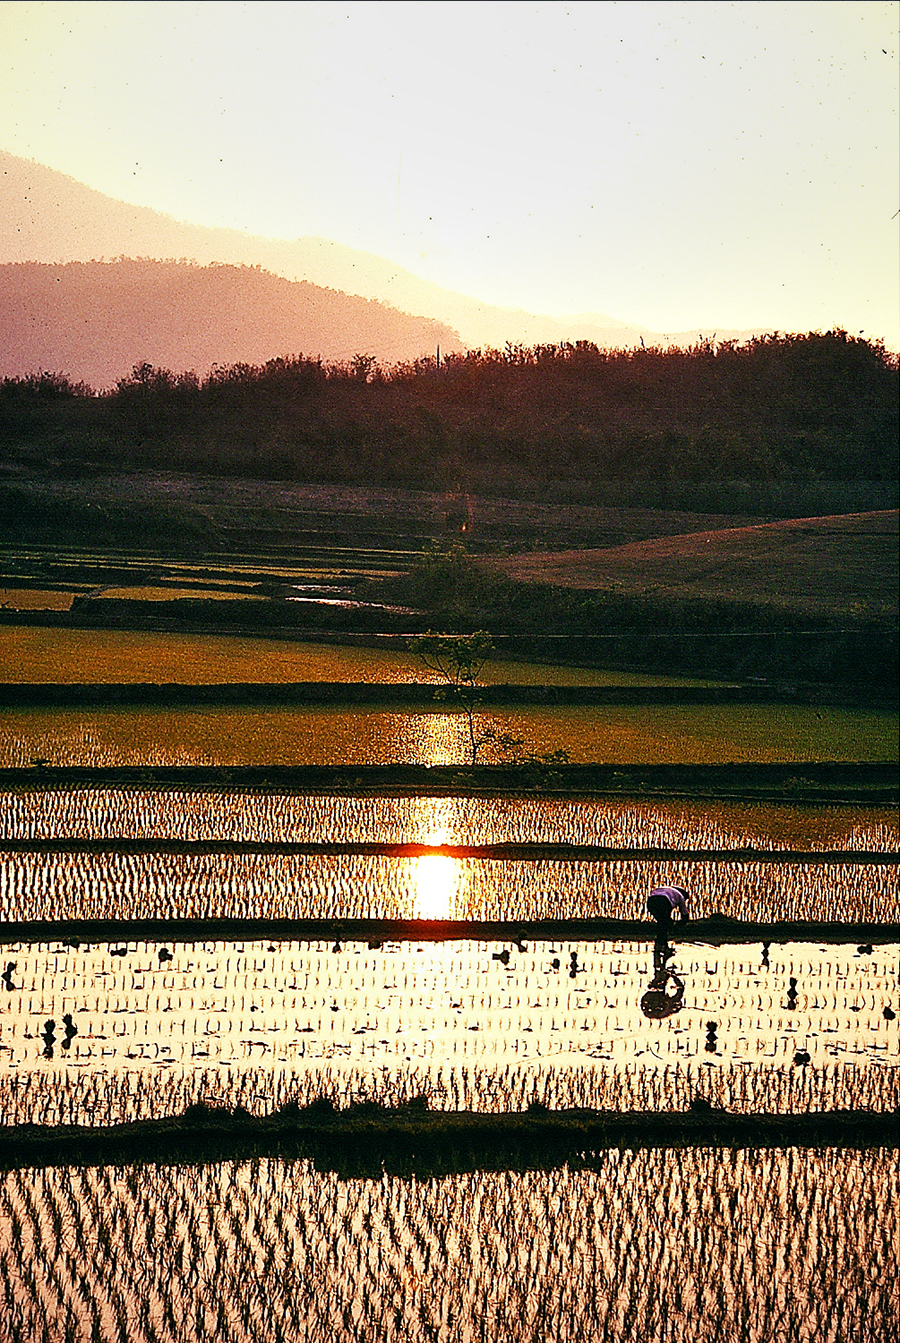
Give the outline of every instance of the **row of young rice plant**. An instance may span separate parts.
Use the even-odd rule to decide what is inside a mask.
[[[774,947],[679,945],[671,958],[628,945],[547,945],[497,952],[496,944],[467,942],[365,946],[190,943],[160,950],[156,945],[12,948],[3,981],[0,1035],[7,1099],[17,1122],[109,1122],[133,1117],[128,1096],[151,1106],[146,1118],[177,1113],[197,1089],[212,1088],[212,1099],[233,1104],[239,1075],[255,1080],[251,1104],[242,1089],[239,1104],[263,1114],[288,1099],[310,1100],[337,1077],[336,1103],[360,1098],[396,1102],[430,1078],[425,1093],[437,1108],[520,1109],[532,1101],[604,1108],[686,1108],[695,1089],[729,1108],[885,1108],[898,1097],[896,948]],[[299,1094],[284,1096],[285,1078],[296,1078]]]
[[[895,1153],[882,1151],[676,1149],[594,1153],[583,1167],[530,1171],[476,1171],[424,1181],[385,1175],[376,1180],[342,1180],[303,1161],[261,1159],[191,1166],[153,1165],[22,1170],[0,1176],[0,1290],[4,1337],[11,1343],[106,1343],[185,1343],[207,1339],[280,1343],[301,1338],[312,1343],[425,1343],[504,1338],[614,1343],[626,1337],[707,1343],[733,1337],[764,1343],[783,1335],[804,1343],[856,1339],[884,1343],[892,1337],[898,1302]]]
[[[613,1068],[599,1063],[538,1070],[524,1065],[432,1067],[425,1063],[395,1068],[346,1067],[333,1062],[298,1068],[252,1066],[239,1069],[198,1068],[190,1073],[167,1070],[87,1072],[75,1069],[0,1073],[0,1122],[5,1124],[104,1125],[169,1118],[198,1103],[266,1116],[293,1101],[303,1107],[324,1096],[340,1109],[367,1102],[396,1107],[424,1096],[432,1109],[492,1113],[519,1112],[536,1103],[554,1110],[579,1109],[661,1113],[686,1111],[697,1097],[735,1114],[813,1114],[837,1110],[860,1110],[892,1114],[900,1104],[900,1084],[896,1070],[862,1065],[825,1065],[816,1069],[784,1067],[751,1069],[735,1064],[713,1069],[696,1062],[649,1065],[635,1063]]]
[[[612,847],[697,849],[852,850],[897,854],[900,850],[900,825],[896,809],[881,807],[775,805],[770,803],[560,799],[544,796],[510,798],[337,796],[151,788],[14,788],[0,795],[0,839],[140,837],[267,842],[367,842],[475,845],[506,843],[594,845]]]
[[[509,920],[611,918],[644,919],[646,894],[656,886],[673,882],[689,890],[695,919],[716,913],[749,921],[805,920],[847,922],[889,922],[896,917],[896,869],[863,863],[790,863],[710,860],[673,863],[644,859],[604,861],[456,858],[439,854],[405,858],[363,854],[287,854],[3,852],[0,844],[0,920],[8,922],[72,919],[354,919],[363,918]]]

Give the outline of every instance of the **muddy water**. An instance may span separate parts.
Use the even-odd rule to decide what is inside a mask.
[[[332,1343],[469,1343],[485,1339],[612,1343],[631,1338],[669,1343],[717,1343],[721,1340],[884,1343],[893,1338],[898,1301],[896,1152],[795,1149],[773,1152],[679,1150],[600,1152],[579,1169],[480,1171],[434,1180],[341,1180],[302,1161],[262,1160],[190,1166],[24,1170],[0,1176],[0,1290],[4,1296],[3,1337],[20,1343],[128,1339],[136,1343],[184,1343],[223,1338],[258,1343],[299,1339]]]
[[[685,1108],[695,1093],[741,1111],[888,1107],[898,1096],[897,1021],[884,1018],[885,1007],[899,1014],[895,947],[775,946],[707,946],[681,943],[669,956],[651,946],[540,944],[522,948],[459,941],[421,944],[202,944],[8,948],[0,1014],[0,1119],[95,1123],[176,1113],[192,1098],[244,1105],[261,1114],[294,1097],[304,1102],[324,1092],[340,1103],[363,1097],[393,1102],[424,1091],[434,1108],[521,1109],[531,1102],[616,1108]]]

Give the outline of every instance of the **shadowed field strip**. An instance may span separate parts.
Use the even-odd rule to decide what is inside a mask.
[[[380,1178],[386,1172],[431,1177],[475,1169],[550,1169],[567,1161],[589,1166],[592,1151],[621,1147],[685,1147],[774,1148],[800,1146],[856,1148],[897,1148],[900,1138],[895,1115],[850,1111],[786,1115],[737,1115],[709,1107],[685,1112],[619,1114],[606,1111],[532,1109],[515,1113],[431,1112],[415,1103],[391,1109],[370,1103],[339,1112],[315,1102],[304,1111],[295,1105],[263,1118],[197,1104],[180,1117],[97,1127],[26,1125],[0,1127],[0,1167],[130,1163],[137,1159],[162,1165],[188,1159],[209,1161],[271,1154],[311,1156],[319,1169],[333,1171],[345,1178]]]
[[[0,708],[55,707],[250,705],[411,705],[431,707],[444,702],[441,685],[428,682],[314,682],[182,684],[176,683],[83,683],[15,682],[0,684]],[[513,705],[607,706],[630,705],[800,704],[821,702],[821,689],[771,683],[706,685],[643,684],[639,685],[572,685],[500,683],[474,686],[471,701],[482,707]],[[850,688],[845,696],[848,702],[865,707],[858,692]]]
[[[60,942],[72,946],[113,942],[156,942],[187,943],[217,941],[364,941],[371,945],[394,942],[493,941],[653,941],[660,935],[657,925],[646,921],[603,919],[492,920],[303,919],[206,918],[202,919],[59,920],[0,923],[0,945]],[[670,941],[706,942],[712,945],[770,942],[800,942],[889,944],[900,941],[900,923],[802,922],[788,921],[761,923],[716,916],[671,925],[665,934]]]

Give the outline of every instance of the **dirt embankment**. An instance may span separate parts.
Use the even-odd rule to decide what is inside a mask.
[[[375,950],[387,943],[461,940],[491,942],[651,942],[659,938],[658,926],[648,921],[594,918],[522,920],[436,920],[380,918],[340,918],[221,918],[73,919],[46,921],[0,923],[0,945],[47,943],[76,947],[107,943],[157,942],[173,944],[220,941],[363,942]],[[670,942],[686,941],[710,945],[803,942],[841,944],[886,945],[900,941],[900,923],[780,921],[767,923],[744,921],[717,913],[702,919],[673,923],[665,935]]]
[[[211,766],[53,767],[41,764],[0,769],[0,791],[13,788],[42,789],[127,787],[258,790],[325,795],[502,797],[507,796],[610,797],[643,800],[653,797],[754,800],[796,804],[819,803],[895,806],[900,792],[897,765],[891,762],[804,761],[781,763],[615,765],[575,764],[494,765],[274,766],[242,767]]]
[[[339,1112],[324,1098],[303,1109],[289,1102],[278,1114],[262,1117],[194,1104],[182,1116],[102,1127],[20,1125],[0,1128],[0,1168],[62,1165],[154,1163],[240,1159],[264,1155],[311,1158],[319,1170],[335,1171],[341,1178],[381,1178],[385,1173],[429,1179],[472,1170],[549,1169],[567,1163],[589,1168],[599,1153],[610,1148],[635,1147],[662,1148],[693,1146],[741,1148],[774,1148],[790,1146],[897,1147],[900,1135],[894,1114],[843,1111],[784,1115],[744,1115],[715,1109],[699,1095],[687,1112],[619,1113],[591,1110],[550,1110],[538,1105],[523,1113],[429,1112],[425,1098],[392,1109],[368,1102]]]

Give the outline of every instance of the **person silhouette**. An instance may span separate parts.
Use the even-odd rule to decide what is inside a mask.
[[[649,986],[640,1001],[641,1012],[649,1019],[662,1019],[679,1010],[682,1005],[685,989],[684,981],[667,966],[667,961],[674,953],[663,938],[658,938],[654,944],[653,963],[654,974]]]
[[[55,1032],[55,1020],[49,1019],[45,1022],[41,1037],[44,1042],[43,1056],[48,1059],[52,1059],[54,1054]]]
[[[688,894],[683,888],[667,885],[653,889],[647,899],[647,911],[660,926],[661,932],[670,926],[674,910],[678,908],[682,922],[690,919],[687,904]]]

